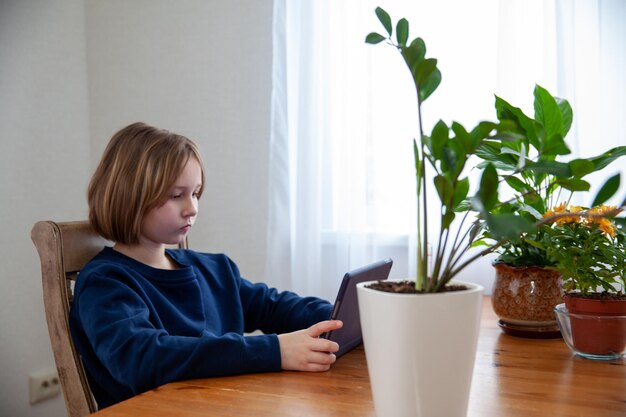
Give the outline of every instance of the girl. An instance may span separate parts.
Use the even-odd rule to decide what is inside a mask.
[[[198,201],[204,189],[204,172],[199,152],[195,144],[185,137],[141,123],[134,123],[113,135],[91,180],[88,191],[89,221],[98,233],[115,243],[113,247],[107,247],[84,267],[77,279],[70,319],[72,335],[85,367],[93,394],[101,409],[142,392],[176,380],[244,373],[285,370],[326,371],[334,361],[338,345],[317,336],[341,327],[341,322],[328,320],[332,306],[327,302],[313,297],[303,298],[289,292],[279,292],[262,284],[254,284],[240,276],[237,266],[225,255],[166,249],[166,245],[175,245],[184,240],[198,215]],[[243,335],[259,328],[265,334],[254,336]]]

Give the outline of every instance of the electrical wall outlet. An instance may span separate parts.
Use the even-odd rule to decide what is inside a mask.
[[[60,393],[61,388],[59,378],[56,370],[52,369],[48,369],[30,374],[29,377],[29,394],[30,404],[34,404],[56,396]]]

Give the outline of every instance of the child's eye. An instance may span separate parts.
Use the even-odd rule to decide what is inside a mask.
[[[173,199],[177,199],[181,197],[181,194],[175,194],[170,197]]]

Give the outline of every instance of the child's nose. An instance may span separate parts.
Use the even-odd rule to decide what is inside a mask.
[[[196,215],[198,211],[197,202],[194,198],[191,198],[187,200],[187,201],[183,211],[183,215],[186,217],[192,217]]]

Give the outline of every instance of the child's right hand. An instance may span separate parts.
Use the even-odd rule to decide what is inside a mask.
[[[321,372],[329,369],[336,359],[334,353],[338,351],[339,347],[337,343],[326,339],[318,338],[321,334],[341,328],[343,323],[337,320],[329,320],[317,323],[307,329],[278,335],[283,370],[292,370],[316,372]]]

